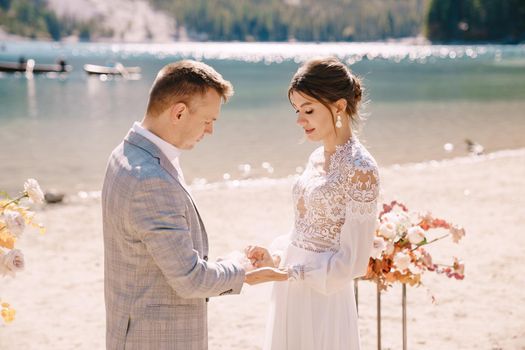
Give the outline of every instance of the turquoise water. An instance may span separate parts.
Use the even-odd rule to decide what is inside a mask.
[[[0,165],[0,188],[15,191],[27,177],[37,177],[44,188],[55,188],[68,193],[100,190],[108,155],[127,133],[133,121],[141,119],[147,102],[148,91],[157,71],[165,64],[184,57],[199,59],[213,66],[234,84],[236,95],[224,108],[213,136],[204,140],[193,150],[183,155],[182,163],[187,181],[221,181],[225,175],[231,179],[266,176],[280,178],[297,172],[316,145],[302,142],[302,132],[295,124],[295,117],[286,97],[287,86],[300,61],[315,55],[336,55],[347,62],[363,79],[369,101],[364,110],[368,118],[360,137],[382,166],[398,163],[415,162],[466,155],[465,138],[481,143],[487,151],[525,147],[525,46],[412,46],[389,44],[288,44],[196,43],[161,45],[142,45],[19,43],[0,44],[0,61],[16,61],[21,54],[40,63],[50,63],[60,56],[74,67],[68,76],[36,76],[29,80],[23,75],[0,74]],[[127,65],[139,65],[143,72],[140,80],[101,80],[97,77],[89,77],[81,70],[84,63],[102,64],[118,60]],[[454,145],[453,151],[444,151],[446,142]],[[251,171],[245,174],[240,169],[249,163]]]

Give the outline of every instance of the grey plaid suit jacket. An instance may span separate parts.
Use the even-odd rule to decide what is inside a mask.
[[[206,231],[191,197],[177,179],[176,169],[155,144],[131,130],[124,140],[110,155],[102,193],[103,225],[105,261],[106,349],[138,349],[142,350],[183,349],[208,349],[206,297],[240,293],[244,279],[244,270],[234,262],[224,261],[213,263],[207,262],[208,244]]]

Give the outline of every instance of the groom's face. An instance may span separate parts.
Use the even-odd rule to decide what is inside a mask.
[[[185,115],[180,125],[183,137],[183,142],[180,148],[185,149],[191,149],[208,134],[212,134],[213,132],[214,122],[218,119],[222,102],[221,96],[213,89],[209,89],[204,95],[198,95],[193,98]]]

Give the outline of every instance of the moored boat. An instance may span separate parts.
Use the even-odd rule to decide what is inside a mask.
[[[113,66],[106,66],[90,64],[85,64],[83,68],[85,72],[91,75],[120,75],[124,76],[140,74],[142,69],[139,67],[127,67],[121,64],[122,63],[118,63]]]
[[[36,64],[34,60],[26,60],[22,59],[17,62],[0,62],[0,71],[10,73],[20,72],[24,73],[29,72],[34,74],[39,73],[48,73],[52,72],[59,73],[66,73],[71,71],[72,67],[66,64],[65,60],[60,60],[55,64]]]

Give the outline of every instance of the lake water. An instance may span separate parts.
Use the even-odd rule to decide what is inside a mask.
[[[205,139],[193,151],[183,153],[182,164],[187,181],[199,183],[255,177],[282,178],[300,171],[309,154],[317,145],[304,142],[286,95],[288,84],[300,62],[315,55],[337,55],[351,66],[352,70],[363,78],[369,102],[364,110],[368,118],[359,136],[382,166],[467,155],[465,138],[481,143],[487,151],[525,147],[525,46],[412,46],[376,43],[334,44],[190,43],[158,45],[63,44],[28,42],[0,42],[0,61],[16,61],[22,55],[39,63],[51,63],[62,56],[74,69],[67,77],[39,76],[28,80],[24,75],[0,74],[0,190],[17,191],[28,176],[38,178],[44,188],[54,188],[69,193],[100,190],[108,155],[123,138],[134,121],[141,120],[146,106],[149,88],[158,70],[165,64],[183,58],[200,59],[210,64],[235,85],[236,95],[224,106],[213,136]],[[102,79],[87,76],[81,68],[85,63],[106,64],[109,60],[142,67],[141,80]],[[443,146],[451,143],[454,149],[446,151]],[[247,164],[251,172],[243,172]]]

